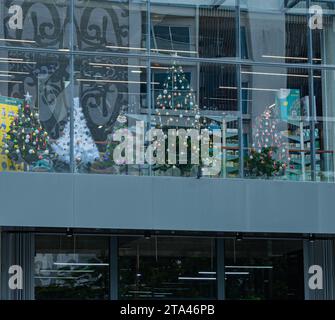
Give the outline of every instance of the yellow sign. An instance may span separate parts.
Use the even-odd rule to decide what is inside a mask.
[[[23,171],[22,165],[14,165],[10,160],[5,153],[4,146],[5,143],[4,140],[10,128],[10,125],[18,113],[19,107],[22,106],[23,101],[19,99],[12,98],[0,96],[0,171],[10,171],[8,170]]]

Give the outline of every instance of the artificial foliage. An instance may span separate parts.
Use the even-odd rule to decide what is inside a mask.
[[[166,137],[169,129],[188,128],[200,129],[200,117],[199,108],[196,103],[194,91],[193,91],[182,67],[175,64],[173,64],[167,72],[166,77],[163,83],[163,87],[156,99],[156,105],[155,110],[157,127],[163,130]],[[160,170],[162,171],[166,171],[171,168],[178,168],[182,176],[190,173],[194,166],[191,162],[191,142],[189,137],[184,146],[187,147],[188,159],[188,164],[179,164],[179,140],[177,135],[176,144],[176,164],[174,165],[168,163],[168,156],[167,143],[165,143],[166,151],[165,164],[158,164],[153,167],[154,171]]]
[[[13,121],[10,125],[9,130],[5,139],[5,152],[10,160],[17,163],[23,162],[29,165],[37,166],[42,168],[42,160],[43,162],[43,168],[47,171],[49,170],[50,162],[50,147],[49,136],[46,130],[42,126],[39,120],[39,114],[33,107],[31,104],[31,97],[28,92],[25,96],[24,104],[19,106],[18,114],[15,117]],[[40,160],[41,165],[38,164]]]
[[[268,147],[260,149],[261,151],[253,149],[250,153],[245,160],[245,165],[246,175],[252,177],[262,177],[266,178],[283,175],[285,172],[286,164],[281,161],[274,159],[274,155],[277,151],[277,147]]]
[[[263,149],[272,148],[273,157],[281,161],[286,162],[289,160],[288,149],[283,136],[278,128],[279,124],[278,115],[277,116],[278,110],[267,108],[261,115],[256,118],[255,125],[253,129],[254,136],[253,137],[253,142],[252,146],[257,152],[261,153]]]
[[[76,168],[83,168],[88,165],[92,163],[99,158],[99,153],[96,145],[87,126],[87,124],[79,102],[79,98],[74,98],[74,102],[73,115],[74,123],[73,127],[74,133],[74,157]],[[65,126],[62,136],[58,140],[52,144],[52,148],[57,155],[60,160],[67,164],[71,163],[70,162],[70,121],[68,121]]]
[[[284,138],[279,129],[278,110],[272,107],[273,108],[267,108],[261,115],[256,118],[255,125],[253,129],[253,141],[252,148],[249,154],[245,159],[245,166],[247,176],[262,177],[267,177],[280,176],[285,174],[285,170],[290,160],[287,145],[285,142]]]
[[[179,113],[180,120],[185,116],[186,118],[185,122],[189,123],[194,125],[194,117],[192,117],[192,113],[197,107],[195,100],[195,96],[193,90],[190,86],[189,82],[183,70],[182,66],[178,66],[174,63],[169,69],[167,73],[166,78],[163,84],[163,89],[158,95],[156,99],[156,114],[159,116],[166,116],[168,125],[170,121],[173,124],[179,122],[173,117],[168,117],[171,115],[171,111],[177,112],[180,111],[184,111],[183,114]]]

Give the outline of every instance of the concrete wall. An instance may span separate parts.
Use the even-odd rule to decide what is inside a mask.
[[[124,229],[141,229],[202,231],[280,232],[315,233],[335,233],[335,183],[269,181],[259,180],[226,179],[155,177],[73,174],[21,173],[0,173],[0,226],[65,227],[78,227]]]

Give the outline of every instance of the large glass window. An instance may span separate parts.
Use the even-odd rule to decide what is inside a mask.
[[[98,299],[100,300],[109,299],[109,239],[104,237],[74,236],[70,237],[59,235],[43,235],[35,237],[35,270],[34,274],[35,282],[35,298],[39,300],[64,299],[78,299],[82,300],[91,299]]]
[[[311,16],[311,21],[310,26],[311,26],[313,52],[313,63],[317,64],[334,65],[335,63],[334,50],[335,28],[334,22],[335,14],[335,5],[334,1],[311,1],[311,8],[310,12]]]
[[[126,53],[145,53],[147,44],[146,38],[147,30],[147,1],[143,0],[93,0],[89,1],[73,0],[75,3],[75,46],[75,50],[95,51],[104,51]]]
[[[70,124],[69,120],[70,90],[70,81],[69,58],[63,54],[53,53],[47,54],[35,52],[20,52],[16,50],[3,50],[0,55],[0,159],[1,163],[0,171],[61,172],[68,172],[70,168]],[[56,147],[61,139],[64,143],[60,149]]]
[[[257,61],[279,63],[308,63],[308,10],[306,10],[306,1],[294,1],[274,0],[270,1],[256,0],[241,0],[241,35],[241,50],[243,59]]]
[[[216,266],[215,239],[164,237],[153,237],[149,239],[132,237],[119,238],[119,299],[216,299]]]
[[[289,300],[300,299],[304,299],[304,281],[303,258],[302,241],[270,240],[254,240],[246,239],[239,241],[233,239],[225,240],[225,281],[226,299],[240,300],[289,299]]]
[[[74,106],[74,153],[75,171],[89,173],[140,175],[149,175],[148,165],[139,159],[136,147],[137,142],[136,137],[143,136],[148,125],[147,84],[146,60],[141,58],[107,57],[95,57],[78,55],[75,59],[75,67],[74,80],[76,100],[79,104]],[[125,147],[118,150],[124,142]]]
[[[209,57],[213,58],[226,57],[234,58],[236,55],[236,8],[235,0],[224,1],[217,4],[207,0],[197,1],[180,1],[174,4],[169,3],[163,0],[151,0],[151,32],[150,36],[151,44],[151,53],[158,55],[175,55],[197,57]]]
[[[151,88],[152,110],[151,125],[162,131],[165,137],[165,160],[155,163],[152,167],[153,175],[194,176],[201,174],[212,177],[239,177],[239,122],[238,103],[236,87],[236,67],[228,64],[201,63],[172,60],[160,61],[156,59],[152,62],[151,71],[152,84]],[[214,139],[214,132],[219,130],[219,135]],[[235,90],[225,90],[221,88],[235,88]],[[206,132],[208,132],[208,142],[206,146]],[[209,172],[205,171],[209,168],[213,170]]]
[[[244,146],[245,176],[249,178],[269,178],[310,181],[312,168],[310,122],[309,76],[308,70],[293,68],[276,68],[248,66],[243,66],[241,71],[244,120],[243,136]]]
[[[334,65],[334,1],[326,1],[243,0],[209,1],[181,1],[172,4],[162,0],[138,1],[123,0],[85,1],[77,0],[52,2],[32,0],[16,2],[0,0],[4,21],[0,34],[0,46],[4,47],[0,59],[0,171],[69,172],[136,175],[233,178],[237,177],[281,179],[299,181],[334,181],[333,110],[331,81]],[[23,113],[27,96],[33,112]],[[203,132],[197,143],[194,130]],[[48,53],[41,53],[37,49],[48,49]],[[170,139],[169,135],[174,129],[176,135]]]
[[[0,45],[24,47],[49,48],[63,50],[68,50],[70,41],[70,26],[68,18],[69,7],[70,1],[29,0],[18,1],[8,0],[1,0],[0,3],[2,19],[2,26],[0,29]]]

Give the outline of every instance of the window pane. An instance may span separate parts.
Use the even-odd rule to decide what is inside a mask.
[[[69,145],[70,129],[69,118],[70,92],[69,59],[66,55],[56,54],[44,54],[29,52],[20,52],[16,50],[7,50],[0,53],[0,108],[1,112],[0,121],[0,158],[1,164],[0,171],[64,172],[69,172]],[[61,150],[55,148],[59,139],[67,142]],[[58,152],[63,154],[65,161],[61,161]]]
[[[106,0],[103,1],[99,0],[89,1],[75,0],[75,12],[76,30],[75,49],[91,51],[105,51],[131,53],[144,53],[146,50],[146,40],[147,28],[146,17],[147,1],[143,0],[134,1]]]
[[[216,267],[215,244],[214,239],[185,238],[163,237],[154,237],[150,239],[132,237],[119,239],[119,295],[120,299],[216,299]]]
[[[151,53],[159,55],[169,55],[173,54],[181,56],[202,57],[209,57],[213,58],[220,57],[236,57],[236,38],[235,25],[236,15],[235,0],[224,1],[224,3],[212,5],[212,1],[205,0],[197,1],[180,1],[172,5],[162,0],[153,0],[151,3],[151,22],[153,26],[153,31],[151,35]]]
[[[316,120],[314,133],[316,152],[316,171],[317,181],[324,181],[333,182],[335,175],[335,165],[334,161],[335,143],[335,110],[334,106],[335,102],[334,89],[334,84],[335,74],[334,70],[314,70],[314,87],[316,110]]]
[[[295,299],[304,299],[304,278],[302,241],[266,240],[248,240],[238,241],[232,240],[225,240],[225,259],[226,299],[243,300],[286,299],[290,300]]]
[[[272,1],[254,0],[243,0],[241,3],[241,42],[242,59],[265,62],[308,63],[308,56],[307,52],[308,48],[307,42],[308,20],[305,1],[292,1],[276,0]]]
[[[235,66],[223,64],[186,62],[177,60],[161,61],[155,59],[151,66],[152,90],[152,112],[151,125],[162,132],[165,140],[162,147],[167,151],[161,156],[165,157],[161,163],[159,158],[152,168],[153,175],[190,176],[196,176],[200,174],[212,177],[239,177],[239,141],[238,108],[236,84],[236,70]],[[208,133],[208,143],[206,146],[205,135],[206,129]],[[184,130],[188,130],[188,137],[183,135]],[[235,90],[227,90],[223,88],[235,88]],[[201,134],[205,137],[200,141]],[[213,137],[215,132],[217,138]]]
[[[36,236],[35,245],[36,250],[35,259],[35,298],[39,300],[63,299],[78,299],[82,300],[89,299],[109,299],[109,242],[108,238],[100,237],[94,237],[74,236],[70,238],[65,236]]]
[[[0,5],[3,22],[3,28],[0,29],[0,45],[27,47],[52,48],[57,49],[69,49],[69,33],[70,27],[67,14],[69,7],[69,1],[30,0],[20,1],[16,1],[0,0]]]
[[[139,58],[119,58],[80,56],[76,56],[75,63],[75,92],[78,102],[77,112],[74,117],[74,146],[76,171],[90,173],[103,173],[137,175],[148,175],[148,165],[136,158],[135,135],[140,125],[140,132],[137,136],[143,134],[148,124],[147,89],[146,60]],[[122,142],[127,138],[126,146],[122,149]]]
[[[335,14],[334,1],[311,1],[311,12],[313,15],[311,18],[312,23],[313,49],[313,63],[319,64],[335,65],[334,54],[334,49],[335,29],[334,22]]]
[[[311,181],[311,156],[310,115],[309,98],[308,71],[303,69],[242,66],[242,88],[244,119],[244,143],[245,175],[249,178],[259,178]]]

